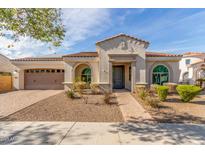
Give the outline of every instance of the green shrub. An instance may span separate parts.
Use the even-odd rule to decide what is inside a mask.
[[[67,95],[68,97],[73,99],[75,94],[73,90],[69,90],[67,93]]]
[[[198,87],[199,86],[189,85],[178,85],[177,88],[176,87],[178,93],[180,97],[183,102],[188,102],[192,100],[197,95],[201,92],[202,88]]]
[[[168,93],[168,89],[170,89],[166,86],[157,86],[157,93],[160,100],[161,101],[165,101],[167,97]]]
[[[161,106],[159,105],[160,103],[159,99],[149,96],[145,98],[145,101],[146,105],[147,105],[154,108],[158,108]]]

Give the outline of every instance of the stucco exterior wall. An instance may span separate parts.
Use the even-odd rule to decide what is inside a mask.
[[[131,90],[131,80],[129,80],[129,67],[131,67],[131,64],[125,64],[125,89]]]
[[[89,58],[83,57],[85,58],[66,58],[64,59],[65,63],[64,65],[65,71],[65,82],[70,83],[72,83],[77,76],[81,76],[81,74],[82,70],[88,66],[91,68],[91,82],[99,83],[99,67],[98,58]],[[76,70],[76,69],[78,69],[77,73]]]
[[[190,64],[192,64],[200,61],[203,60],[204,57],[197,57],[199,56],[193,57],[188,57],[190,56],[187,57],[183,57],[180,62],[179,65],[180,71],[181,69],[180,79],[178,80],[183,81],[183,77],[184,73],[189,72],[189,79],[192,79],[193,78],[193,74],[190,68],[190,71],[188,67],[189,65],[186,64],[186,60],[189,59],[190,59]]]
[[[12,73],[15,67],[15,66],[11,64],[10,59],[0,54],[0,72],[8,72]]]
[[[99,71],[100,69],[99,76],[100,76],[99,81],[100,83],[109,84],[110,84],[111,78],[110,74],[112,74],[112,68],[110,62],[110,55],[125,55],[124,57],[125,59],[126,55],[132,56],[132,54],[135,58],[135,62],[132,63],[134,63],[133,66],[135,66],[135,74],[133,75],[135,79],[134,78],[134,83],[136,83],[141,82],[139,83],[146,82],[145,76],[146,78],[146,73],[145,54],[145,44],[139,41],[134,40],[130,38],[123,36],[121,36],[101,43],[96,45],[96,49],[99,54],[99,60],[100,58],[99,65]]]

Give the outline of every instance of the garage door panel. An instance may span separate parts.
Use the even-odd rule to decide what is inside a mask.
[[[25,72],[25,89],[35,89],[33,90],[42,89],[63,89],[64,87],[62,83],[63,81],[64,83],[64,72],[51,72],[38,72],[38,73],[34,71],[35,72]]]

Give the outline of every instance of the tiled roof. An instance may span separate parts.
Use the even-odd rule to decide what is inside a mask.
[[[121,33],[116,35],[115,35],[111,37],[109,37],[100,41],[96,42],[96,44],[106,41],[113,39],[117,37],[123,36],[128,37],[135,40],[143,42],[147,44],[147,48],[149,44],[149,42],[135,37],[125,34]]]
[[[44,57],[27,57],[27,58],[11,59],[11,61],[61,61],[64,59],[61,57],[46,57],[48,58]],[[64,57],[98,57],[98,53],[96,52],[78,52],[80,53],[75,53],[62,56]],[[146,52],[146,56],[149,57],[180,57],[183,55],[173,54],[162,53],[154,52]]]
[[[32,57],[28,57],[26,58],[12,59],[10,60],[13,61],[61,61],[64,59],[60,58],[38,58]]]
[[[183,55],[175,54],[161,53],[157,52],[146,52],[146,56],[149,57],[180,57]]]
[[[182,55],[186,56],[196,56],[205,55],[205,52],[187,52]]]
[[[98,53],[96,52],[80,52],[78,53],[77,53],[65,55],[62,57],[98,57]]]

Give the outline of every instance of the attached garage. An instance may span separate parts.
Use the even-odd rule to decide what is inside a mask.
[[[64,89],[64,87],[62,83],[64,82],[64,70],[62,69],[28,69],[30,70],[25,70],[24,75],[24,85],[25,89],[30,90],[59,90]]]

